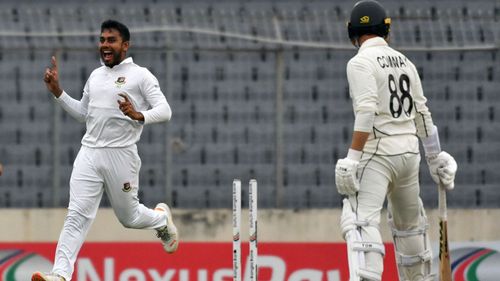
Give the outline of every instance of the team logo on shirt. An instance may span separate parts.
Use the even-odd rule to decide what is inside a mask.
[[[124,184],[122,190],[122,191],[127,192],[129,192],[131,190],[131,186],[129,182],[125,183]]]
[[[116,81],[115,80],[115,84],[119,87],[125,84],[126,83],[125,79],[127,78],[123,77],[118,77]]]
[[[364,16],[360,18],[360,23],[362,24],[366,24],[370,22],[370,17],[368,16]]]

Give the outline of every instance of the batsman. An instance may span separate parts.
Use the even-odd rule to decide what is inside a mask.
[[[405,55],[388,46],[388,41],[391,22],[381,4],[373,0],[364,0],[354,4],[348,24],[348,35],[353,45],[358,48],[358,53],[347,63],[347,75],[355,118],[351,145],[345,158],[337,160],[335,171],[335,181],[338,192],[349,197],[344,199],[341,220],[341,229],[348,246],[350,281],[372,280],[377,281],[382,279],[384,247],[379,229],[381,211],[386,197],[388,201],[388,219],[394,242],[399,279],[403,281],[432,281],[435,277],[431,272],[432,253],[427,233],[428,225],[426,214],[420,197],[419,176],[420,155],[419,148],[419,138],[422,143],[432,179],[440,186],[448,191],[453,189],[457,163],[451,155],[441,150],[438,132],[427,106],[420,79],[415,66]]]

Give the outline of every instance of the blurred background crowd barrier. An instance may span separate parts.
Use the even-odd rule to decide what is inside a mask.
[[[347,40],[346,23],[353,1],[181,1],[63,1],[9,1],[0,2],[0,160],[4,165],[4,174],[0,179],[0,208],[65,207],[68,201],[69,177],[85,128],[60,109],[44,86],[41,76],[55,54],[60,61],[60,80],[63,87],[73,98],[80,98],[83,87],[91,71],[100,66],[97,46],[100,23],[109,17],[124,22],[132,30],[130,54],[139,65],[149,68],[157,77],[173,111],[173,119],[167,124],[145,126],[139,145],[142,162],[140,181],[140,199],[150,206],[164,200],[176,208],[231,208],[231,183],[235,175],[244,175],[242,180],[257,178],[259,182],[259,208],[323,208],[340,207],[341,199],[334,186],[334,163],[346,154],[352,130],[353,116],[345,72],[346,63],[357,51]],[[448,194],[448,205],[453,208],[500,208],[500,89],[500,1],[405,1],[389,0],[383,2],[392,20],[390,43],[414,61],[420,73],[428,103],[440,131],[442,147],[456,158],[459,165],[455,192]],[[426,165],[421,163],[421,195],[427,207],[436,207],[437,191],[428,173]],[[110,206],[106,198],[101,205]]]

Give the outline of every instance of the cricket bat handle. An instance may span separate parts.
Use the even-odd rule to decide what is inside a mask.
[[[446,191],[445,188],[440,185],[438,187],[439,197],[438,201],[439,215],[440,232],[439,249],[439,265],[440,281],[452,281],[451,267],[450,262],[450,257],[448,241],[447,215]]]

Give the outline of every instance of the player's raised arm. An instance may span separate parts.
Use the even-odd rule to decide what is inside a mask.
[[[51,67],[46,68],[44,75],[44,81],[48,90],[57,98],[62,94],[63,90],[59,86],[57,61],[54,55],[51,58]]]
[[[172,115],[172,111],[167,101],[165,96],[161,90],[157,78],[150,72],[146,70],[145,76],[140,85],[141,91],[151,108],[148,110],[142,111],[141,113],[144,117],[144,124],[148,124],[169,121]]]
[[[51,67],[46,68],[43,79],[46,85],[47,89],[51,92],[63,109],[67,112],[79,122],[84,122],[87,114],[87,109],[89,100],[87,92],[88,88],[88,84],[85,85],[84,91],[82,95],[82,99],[78,100],[74,99],[70,96],[64,91],[60,87],[58,77],[58,67],[56,58],[53,55],[51,58]]]

